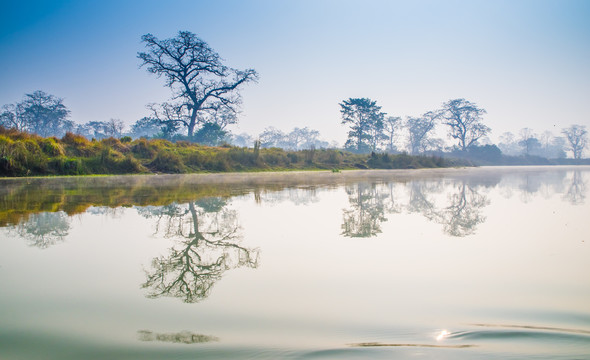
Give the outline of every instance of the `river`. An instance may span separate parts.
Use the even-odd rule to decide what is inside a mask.
[[[467,169],[318,172],[298,172],[277,174],[175,175],[0,179],[0,359],[383,359],[590,359],[590,213],[589,196],[590,167],[484,167]]]

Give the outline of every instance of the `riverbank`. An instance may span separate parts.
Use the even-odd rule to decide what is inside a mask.
[[[331,170],[336,172],[345,169],[400,169],[433,168],[468,165],[469,161],[458,161],[435,156],[412,156],[405,154],[357,154],[335,149],[311,149],[295,151],[288,151],[278,148],[247,148],[228,145],[216,147],[210,147],[184,141],[175,142],[159,139],[108,138],[101,140],[89,140],[79,135],[68,133],[61,139],[53,137],[45,138],[32,134],[0,128],[0,176],[7,177],[73,175],[140,174],[177,174],[309,170]]]

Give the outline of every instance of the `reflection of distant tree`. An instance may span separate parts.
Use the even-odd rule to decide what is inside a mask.
[[[462,237],[474,233],[476,226],[484,222],[486,218],[481,215],[481,208],[489,204],[489,201],[485,195],[479,193],[464,182],[453,185],[457,191],[452,192],[449,196],[450,204],[437,212],[437,222],[443,224],[444,232],[452,236]]]
[[[262,191],[260,188],[254,189],[254,199],[257,204],[277,204],[289,201],[296,205],[307,205],[318,202],[319,200],[317,188],[313,187],[302,188],[294,187],[291,187],[277,191]]]
[[[472,234],[475,230],[477,225],[485,221],[480,209],[490,203],[486,196],[478,192],[466,180],[447,185],[440,181],[413,181],[405,188],[408,193],[408,202],[404,209],[411,213],[418,213],[430,220],[443,225],[444,232],[452,236],[464,236]],[[382,186],[376,184],[360,183],[355,186],[350,186],[345,189],[349,195],[350,209],[344,210],[343,235],[351,237],[368,237],[375,236],[381,232],[380,224],[387,220],[386,213],[401,212],[403,208],[394,199],[394,191],[392,183]],[[440,193],[447,194],[446,201],[441,200]]]
[[[436,210],[435,200],[430,197],[435,194],[440,193],[443,189],[442,181],[431,181],[427,182],[423,181],[412,181],[409,186],[409,201],[407,206],[407,210],[412,213],[420,213],[430,219],[434,217]]]
[[[391,199],[388,192],[383,190],[390,189],[381,187],[373,183],[358,183],[358,184],[346,187],[346,191],[349,197],[350,208],[344,210],[343,214],[344,218],[342,226],[343,235],[349,237],[369,237],[374,236],[381,232],[381,222],[386,221],[385,212],[385,201]]]
[[[429,183],[419,182],[412,183],[410,190],[410,201],[407,209],[412,212],[418,212],[428,219],[443,225],[443,231],[448,235],[461,237],[472,234],[478,224],[483,223],[486,219],[480,214],[480,209],[490,203],[485,195],[479,193],[465,181],[460,181],[448,186],[443,186],[442,182],[433,182]],[[441,192],[446,193],[448,202],[440,207],[436,200],[432,196]]]
[[[28,245],[44,249],[63,241],[68,234],[70,227],[69,217],[65,212],[45,212],[34,214],[30,214],[27,220],[21,221],[16,227],[17,234],[26,240]]]
[[[164,296],[181,298],[185,302],[190,303],[197,302],[207,297],[215,283],[220,280],[224,272],[230,269],[245,266],[254,268],[258,267],[258,250],[240,246],[241,235],[235,211],[227,209],[225,201],[219,198],[208,198],[182,205],[176,204],[148,209],[143,215],[157,218],[157,231],[163,232],[165,236],[177,239],[176,243],[170,248],[168,255],[153,258],[150,271],[146,271],[147,281],[141,286],[149,290],[148,298],[156,298]]]
[[[152,342],[156,341],[163,342],[175,343],[194,344],[211,342],[220,340],[218,338],[213,336],[194,333],[187,331],[183,331],[176,333],[155,333],[151,331],[147,330],[138,330],[138,336],[139,340],[147,342]]]
[[[576,205],[583,204],[585,200],[586,192],[586,183],[583,178],[582,172],[576,169],[573,173],[572,181],[567,191],[564,195],[564,199],[568,200],[572,204]]]

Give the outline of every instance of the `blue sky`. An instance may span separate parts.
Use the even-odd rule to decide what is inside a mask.
[[[256,135],[269,125],[284,130],[306,126],[320,130],[325,139],[344,142],[347,129],[340,123],[339,102],[350,97],[369,97],[378,102],[389,115],[415,116],[438,107],[448,99],[463,97],[486,109],[485,123],[492,128],[492,141],[505,131],[517,132],[525,126],[539,133],[548,130],[558,134],[561,129],[575,123],[590,126],[590,117],[587,110],[590,99],[590,1],[376,1],[295,0],[143,1],[82,0],[78,1],[0,1],[0,105],[20,101],[24,94],[40,89],[62,98],[71,111],[72,121],[81,122],[118,118],[129,124],[148,114],[146,103],[166,101],[170,93],[161,80],[140,69],[136,53],[143,50],[140,35],[151,33],[160,38],[173,37],[180,30],[189,30],[202,38],[225,59],[227,65],[238,68],[256,68],[261,80],[242,89],[243,111],[239,125],[230,130]]]

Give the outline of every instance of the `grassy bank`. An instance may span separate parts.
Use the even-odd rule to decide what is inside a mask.
[[[175,173],[223,172],[318,169],[396,169],[446,167],[456,165],[440,157],[380,154],[358,154],[332,149],[317,149],[294,151],[288,151],[277,148],[247,148],[230,146],[212,147],[181,141],[173,143],[162,139],[141,139],[133,140],[128,137],[117,139],[89,140],[82,136],[69,133],[60,139],[53,137],[45,138],[32,134],[0,128],[0,176],[77,175],[108,174]]]

